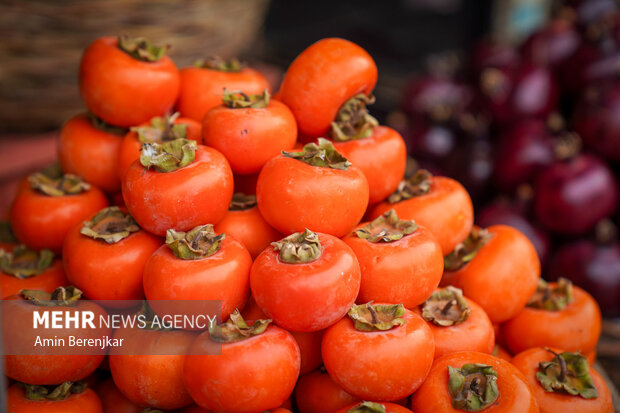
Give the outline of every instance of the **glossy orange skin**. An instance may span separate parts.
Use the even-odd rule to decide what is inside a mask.
[[[297,137],[297,128],[295,119],[289,108],[279,101],[271,100],[266,108],[231,108],[221,104],[208,111],[202,123],[202,134],[205,144],[218,150],[224,154],[229,162],[234,173],[241,174],[247,174],[258,173],[266,162],[283,151],[290,151],[295,144]]]
[[[96,393],[92,390],[87,388],[84,392],[77,394],[72,394],[63,400],[55,401],[36,401],[27,399],[25,392],[18,384],[12,384],[7,391],[7,413],[99,413],[103,413],[102,404]]]
[[[206,354],[207,349],[213,346],[208,333],[201,334],[194,342],[185,362],[184,375],[187,390],[198,405],[206,409],[236,413],[254,413],[276,408],[282,405],[292,392],[299,374],[300,358],[299,349],[291,334],[271,323],[262,334],[240,341],[222,344],[222,354]]]
[[[368,138],[343,142],[334,142],[335,148],[354,165],[361,169],[369,182],[369,204],[374,204],[384,200],[396,190],[405,172],[407,155],[405,143],[401,135],[395,130],[386,126],[379,126],[374,128],[372,135]]]
[[[118,389],[130,400],[137,405],[154,407],[162,409],[174,409],[190,405],[193,401],[186,390],[183,380],[183,371],[185,355],[196,335],[186,331],[177,330],[169,331],[152,331],[137,329],[119,329],[114,332],[114,338],[124,338],[127,345],[136,347],[136,351],[120,355],[111,354],[109,358],[111,374]]]
[[[143,408],[133,403],[120,392],[114,383],[114,382],[111,378],[97,386],[97,393],[100,397],[103,409],[103,413],[142,413]]]
[[[60,259],[55,259],[51,266],[40,274],[24,279],[20,279],[10,274],[7,274],[0,270],[0,294],[1,300],[18,293],[23,289],[43,290],[52,293],[57,287],[67,285],[68,282]]]
[[[180,77],[178,69],[168,55],[155,62],[146,62],[135,59],[120,49],[116,37],[102,37],[90,44],[83,54],[79,70],[79,84],[81,95],[88,109],[98,117],[113,125],[127,127],[138,125],[154,117],[163,115],[172,108],[178,95],[180,87]]]
[[[595,349],[601,333],[602,318],[598,304],[587,292],[577,286],[573,286],[573,302],[560,311],[550,311],[526,307],[513,318],[502,324],[501,328],[508,347],[513,354],[535,347],[550,347],[561,348],[565,351],[573,352],[580,351],[584,354],[588,354]],[[555,286],[555,282],[550,285]]]
[[[352,165],[345,170],[311,166],[301,161],[279,155],[271,159],[263,168],[258,178],[256,195],[259,209],[266,221],[277,230],[284,234],[303,232],[305,228],[341,237],[348,233],[359,223],[367,207],[369,194],[368,183],[361,170]]]
[[[90,217],[109,204],[103,192],[94,185],[89,190],[80,194],[55,197],[45,195],[28,187],[18,193],[12,205],[10,218],[12,229],[18,239],[32,249],[37,250],[48,248],[57,254],[61,252],[64,239],[72,227]]]
[[[412,411],[407,408],[395,403],[381,402],[381,403],[385,408],[385,413],[412,413]],[[336,411],[333,413],[347,413],[351,408],[356,407],[360,402],[351,404]]]
[[[87,181],[97,186],[109,194],[120,190],[120,180],[117,174],[117,169],[119,149],[122,140],[122,136],[100,130],[94,127],[91,122],[85,114],[81,114],[74,117],[65,123],[60,131],[58,152],[61,165],[64,173],[71,173],[81,176]]]
[[[142,146],[142,144],[139,139],[137,132],[129,131],[122,139],[118,151],[118,165],[115,171],[119,179],[119,189],[120,187],[120,178],[121,180],[133,162],[139,159]],[[194,140],[199,144],[203,143],[201,132],[201,124],[189,118],[178,117],[174,122],[174,124],[183,124],[187,125],[186,130],[187,139]],[[148,121],[139,126],[149,126],[152,124]]]
[[[523,373],[540,408],[540,413],[613,413],[614,409],[610,392],[603,378],[592,368],[590,368],[590,375],[599,394],[598,398],[592,399],[585,399],[580,396],[574,396],[552,392],[546,392],[536,378],[536,372],[538,372],[539,363],[543,361],[551,361],[555,356],[543,348],[532,348],[514,356],[512,364]],[[561,352],[560,349],[555,352]]]
[[[269,225],[262,216],[257,206],[245,210],[229,210],[224,217],[214,228],[217,233],[224,233],[232,236],[243,243],[250,253],[253,259],[272,243],[284,237]]]
[[[248,94],[261,94],[265,89],[270,90],[269,84],[265,77],[258,71],[247,67],[238,72],[228,72],[196,67],[187,67],[180,70],[181,86],[177,106],[182,116],[201,122],[208,111],[214,107],[221,104],[224,90],[235,91],[242,91]]]
[[[331,235],[319,233],[319,240],[323,248],[321,256],[314,261],[307,263],[291,264],[280,261],[278,252],[272,247],[267,248],[257,257],[252,266],[250,277],[252,295],[265,314],[280,326],[288,330],[302,332],[310,332],[322,330],[331,325],[345,315],[354,302],[359,290],[361,275],[359,265],[352,250],[341,240]]]
[[[464,187],[457,181],[447,177],[435,176],[431,178],[431,189],[429,193],[392,204],[383,201],[370,211],[370,220],[393,208],[401,219],[415,220],[419,224],[427,228],[433,234],[440,245],[444,256],[451,252],[456,245],[464,241],[472,230],[474,217],[472,201]]]
[[[372,243],[353,234],[348,235],[343,239],[353,250],[359,262],[362,275],[360,289],[356,302],[363,303],[374,301],[392,303],[402,303],[407,308],[412,308],[424,302],[432,293],[438,285],[442,277],[444,264],[441,248],[430,231],[420,225],[416,231],[396,241]]]
[[[357,398],[349,394],[336,384],[326,372],[316,370],[300,377],[295,390],[295,396],[299,413],[331,413],[343,407],[361,401]]]
[[[290,332],[295,339],[300,349],[301,360],[300,375],[303,375],[312,371],[319,367],[322,363],[321,350],[321,346],[323,331],[318,331],[309,333],[299,332]]]
[[[500,345],[496,345],[496,347],[493,352],[492,354],[499,358],[503,359],[510,362],[512,361],[512,356],[505,348]]]
[[[81,290],[85,296],[93,300],[140,300],[144,298],[142,281],[144,266],[151,255],[162,245],[163,241],[143,230],[132,233],[127,237],[113,244],[109,244],[102,240],[97,240],[79,233],[84,224],[79,223],[68,233],[63,246],[63,261],[67,276],[70,282]]]
[[[241,313],[245,321],[255,321],[261,319],[267,319],[269,318],[260,308],[256,303],[252,295],[251,294]]]
[[[432,332],[423,319],[409,310],[405,310],[404,324],[385,331],[366,332],[357,330],[349,317],[345,317],[325,331],[322,344],[322,354],[324,365],[332,379],[347,392],[363,400],[392,401],[407,397],[422,385],[432,365],[434,352],[434,342]]]
[[[464,297],[468,304],[471,310],[467,320],[451,326],[438,326],[431,322],[425,320],[433,334],[435,345],[435,359],[447,354],[464,351],[473,351],[490,354],[493,352],[495,344],[494,333],[492,323],[482,308],[471,300]],[[420,316],[422,316],[421,308],[415,308],[413,311]]]
[[[318,41],[307,48],[291,63],[284,77],[279,93],[279,99],[290,108],[298,122],[298,128],[301,133],[313,137],[324,136],[342,105],[349,99],[359,93],[370,94],[374,88],[378,74],[376,65],[371,56],[361,47],[347,40],[338,38],[327,38]]]
[[[195,161],[184,167],[171,172],[161,173],[154,170],[147,170],[137,161],[132,164],[122,180],[122,190],[125,203],[130,213],[141,227],[155,235],[164,236],[167,230],[187,231],[199,225],[218,223],[226,213],[233,194],[233,176],[225,157],[216,150],[202,145],[197,146]]]
[[[539,408],[525,378],[516,367],[506,361],[487,354],[467,351],[449,354],[436,360],[425,382],[417,392],[413,394],[411,406],[412,410],[417,413],[429,413],[433,412],[458,413],[463,411],[453,408],[448,386],[448,366],[459,368],[468,363],[480,363],[493,366],[497,374],[497,380],[499,395],[496,402],[483,410],[486,413],[539,413]]]
[[[540,276],[540,262],[535,249],[527,237],[517,230],[511,227],[502,225],[496,225],[486,228],[493,236],[477,253],[473,259],[458,270],[451,272],[445,272],[442,285],[453,285],[463,290],[463,294],[480,305],[494,323],[500,323],[516,316],[525,306],[527,302],[536,290],[538,280]]]
[[[168,246],[163,244],[147,261],[144,270],[143,282],[145,295],[148,300],[222,300],[222,317],[225,321],[235,308],[242,309],[248,299],[249,291],[249,276],[252,260],[248,251],[241,243],[232,237],[226,236],[223,241],[219,250],[211,256],[197,260],[184,260],[176,258]]]

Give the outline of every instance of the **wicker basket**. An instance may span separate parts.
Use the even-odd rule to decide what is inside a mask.
[[[136,0],[2,0],[0,4],[0,121],[0,132],[33,132],[54,129],[71,116],[84,109],[77,87],[77,72],[82,51],[95,39],[104,35],[127,34],[133,36],[146,36],[154,41],[171,45],[170,54],[180,68],[190,64],[197,58],[213,55],[231,56],[239,54],[253,45],[263,23],[269,0],[160,0],[156,1]]]

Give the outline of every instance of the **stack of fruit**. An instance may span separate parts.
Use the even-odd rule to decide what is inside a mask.
[[[79,83],[89,113],[67,121],[60,134],[60,170],[51,168],[29,176],[20,187],[11,211],[11,226],[20,245],[5,243],[0,257],[2,297],[34,306],[96,306],[91,300],[143,300],[221,300],[222,324],[206,331],[117,329],[110,333],[139,349],[136,354],[109,354],[111,379],[98,384],[95,370],[103,363],[104,355],[5,355],[6,373],[12,382],[8,391],[8,412],[287,412],[449,412],[453,411],[536,412],[613,412],[608,386],[591,367],[601,327],[600,308],[588,294],[564,279],[550,284],[540,281],[540,263],[535,248],[525,235],[510,226],[476,227],[470,195],[458,181],[420,169],[406,176],[406,149],[402,137],[390,127],[380,126],[367,110],[377,78],[376,64],[362,48],[344,39],[324,39],[308,47],[290,65],[278,93],[272,98],[261,75],[235,62],[210,59],[179,72],[162,49],[142,39],[106,38],[95,41],[83,54]],[[3,334],[19,344],[21,317],[3,320]],[[155,354],[163,345],[177,349],[174,354]],[[208,354],[216,342],[222,354]],[[179,115],[165,115],[176,104]]]

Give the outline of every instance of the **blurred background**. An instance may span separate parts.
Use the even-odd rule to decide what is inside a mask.
[[[17,181],[25,174],[55,160],[56,132],[65,120],[85,109],[78,94],[77,73],[81,53],[88,44],[102,35],[128,34],[171,45],[170,54],[180,68],[207,56],[240,57],[265,74],[276,91],[287,65],[308,45],[324,37],[341,36],[360,44],[375,58],[380,72],[376,92],[377,102],[370,110],[378,119],[401,132],[416,163],[436,173],[452,176],[465,184],[475,202],[478,224],[485,226],[500,223],[516,226],[536,244],[548,280],[564,275],[591,292],[599,301],[607,319],[598,352],[600,361],[616,383],[620,383],[620,328],[615,321],[620,314],[620,248],[617,239],[620,156],[620,13],[617,0],[343,0],[339,1],[233,0],[96,0],[84,1],[5,0],[0,3],[0,212],[5,216]]]

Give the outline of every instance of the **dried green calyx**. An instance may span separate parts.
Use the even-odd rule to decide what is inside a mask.
[[[80,233],[91,238],[101,240],[109,244],[118,242],[135,232],[141,230],[132,216],[121,211],[118,206],[104,208],[89,221],[85,221],[80,231]]]
[[[452,398],[452,404],[453,408],[465,411],[474,412],[484,410],[495,402],[499,396],[499,392],[497,384],[497,373],[492,366],[481,364],[466,364],[458,369],[448,365],[449,382],[448,380],[449,392]]]
[[[552,286],[541,278],[538,282],[537,290],[527,303],[528,307],[551,311],[559,311],[563,309],[573,301],[572,288],[572,282],[564,278],[559,278],[556,286],[552,288]]]
[[[101,131],[112,134],[123,136],[128,132],[128,129],[110,124],[106,122],[92,113],[88,112],[87,116],[89,120],[93,127]]]
[[[205,59],[197,60],[194,62],[194,66],[196,67],[226,72],[239,72],[246,67],[245,63],[236,58],[224,59],[218,56],[212,56]]]
[[[153,45],[150,40],[149,40],[144,37],[137,37],[133,38],[126,35],[122,35],[118,37],[118,47],[123,51],[135,59],[146,62],[155,62],[161,59],[169,48],[169,45],[159,46]]]
[[[216,235],[212,223],[207,225],[197,226],[188,232],[176,231],[170,228],[166,234],[166,243],[176,257],[185,260],[194,260],[206,258],[216,253],[220,248],[225,237],[224,233]]]
[[[462,290],[452,286],[449,286],[433,293],[425,302],[422,309],[422,315],[424,319],[438,326],[448,326],[460,324],[468,319],[471,309],[463,296]]]
[[[546,362],[540,362],[536,378],[545,391],[571,395],[576,396],[580,396],[586,399],[598,398],[598,392],[590,375],[590,367],[587,359],[579,353],[575,353],[565,352],[558,354],[548,348],[547,350],[556,356],[550,361]]]
[[[283,151],[282,155],[286,157],[296,159],[312,166],[321,167],[326,167],[334,169],[346,170],[351,164],[348,160],[341,155],[334,147],[332,143],[328,140],[323,138],[319,138],[318,143],[309,143],[304,146],[302,151],[298,152],[287,152]]]
[[[371,136],[375,127],[378,126],[378,121],[368,113],[367,105],[375,103],[375,96],[368,96],[364,94],[358,94],[344,103],[340,109],[335,119],[331,124],[330,138],[337,142],[362,139],[367,138]]]
[[[57,385],[50,386],[34,385],[22,383],[27,399],[34,401],[58,401],[63,400],[73,394],[78,394],[84,392],[87,387],[86,381],[80,381],[72,382],[68,381],[56,386]]]
[[[223,105],[229,108],[235,109],[244,108],[266,108],[269,104],[271,95],[266,88],[261,94],[247,94],[241,91],[225,91],[222,100]]]
[[[290,235],[279,241],[271,243],[275,251],[279,251],[279,260],[285,263],[292,264],[308,263],[317,260],[322,255],[322,247],[317,234],[307,229],[302,233],[295,233]]]
[[[18,241],[13,232],[9,221],[0,221],[0,242],[3,243],[10,244],[17,243]]]
[[[175,171],[188,165],[194,161],[197,144],[195,140],[179,139],[165,142],[160,144],[155,142],[153,143],[145,143],[142,147],[140,158],[140,163],[148,169],[152,167],[157,171],[163,173]]]
[[[24,245],[17,245],[11,253],[0,248],[0,269],[6,274],[12,275],[19,279],[24,279],[41,274],[51,266],[55,255],[52,251],[45,249],[38,252],[31,250]]]
[[[361,305],[353,305],[348,312],[348,315],[354,323],[355,329],[362,331],[384,331],[389,330],[397,326],[405,324],[405,320],[401,317],[406,313],[403,304],[386,305],[380,304],[373,304],[369,302]]]
[[[76,195],[90,190],[91,186],[79,176],[72,174],[62,174],[59,176],[51,176],[46,170],[32,174],[27,178],[32,189],[48,196],[58,196]]]
[[[241,192],[233,193],[233,197],[229,206],[229,211],[241,211],[250,209],[257,205],[256,195],[247,195]]]
[[[419,169],[410,177],[401,181],[398,186],[395,192],[388,197],[388,203],[395,203],[415,197],[424,195],[430,192],[433,175],[428,171],[424,169]]]
[[[39,290],[30,290],[24,289],[20,291],[20,294],[34,305],[50,307],[55,306],[71,306],[75,305],[82,295],[82,291],[73,286],[69,286],[65,287],[58,287],[51,293]]]
[[[347,413],[385,413],[386,411],[384,405],[379,403],[373,402],[363,402],[348,410]]]
[[[260,319],[256,321],[251,325],[247,324],[241,315],[238,309],[235,309],[226,323],[221,324],[209,329],[209,334],[213,340],[222,343],[228,343],[240,341],[263,333],[272,321],[271,319]]]
[[[399,219],[396,212],[392,209],[391,209],[365,226],[353,232],[355,235],[372,243],[385,242],[387,243],[399,240],[405,236],[411,234],[417,230],[418,226],[413,220],[403,220]]]
[[[454,250],[444,257],[444,267],[446,271],[455,271],[461,268],[473,259],[481,248],[494,236],[485,229],[474,227],[465,241],[457,245]]]
[[[136,132],[141,143],[162,143],[179,139],[187,139],[187,124],[175,124],[176,119],[180,116],[178,112],[171,115],[166,115],[162,117],[155,117],[151,119],[150,126],[144,126],[132,127],[131,131]]]

